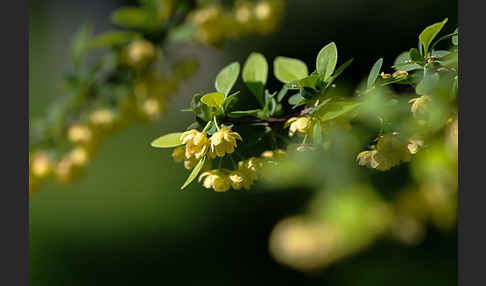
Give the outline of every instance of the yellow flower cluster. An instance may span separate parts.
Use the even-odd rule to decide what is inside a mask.
[[[192,13],[188,18],[189,23],[198,28],[196,38],[202,42],[212,44],[219,44],[223,41],[229,38],[235,38],[250,34],[266,34],[274,30],[279,22],[283,13],[283,0],[262,0],[256,1],[240,0],[235,2],[234,7],[230,10],[224,9],[221,4],[213,4],[197,10]]]
[[[256,179],[258,179],[258,171],[266,164],[276,164],[276,160],[282,159],[286,153],[282,150],[278,149],[273,151],[267,151],[263,152],[260,158],[252,157],[247,160],[239,161],[236,170],[216,169],[204,172],[199,177],[199,182],[203,181],[203,186],[208,189],[212,189],[218,192],[226,192],[231,188],[235,190],[245,189],[249,191],[251,187]]]
[[[187,170],[194,168],[200,159],[207,155],[211,158],[221,157],[233,153],[237,145],[237,140],[243,141],[242,140],[241,136],[224,125],[220,130],[214,132],[212,136],[208,138],[205,132],[201,132],[194,129],[187,131],[182,134],[180,139],[184,146],[180,146],[174,149],[172,156],[176,162],[180,162],[184,161],[184,165]]]
[[[416,154],[423,145],[424,144],[422,140],[415,138],[409,139],[408,141],[401,138],[400,134],[394,131],[393,133],[381,135],[376,146],[371,150],[364,151],[358,154],[356,160],[360,166],[364,166],[382,171],[386,171],[402,162],[408,162],[410,159],[410,155]]]

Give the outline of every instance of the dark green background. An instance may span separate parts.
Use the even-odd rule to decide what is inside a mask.
[[[172,48],[176,52],[200,57],[201,69],[172,99],[167,112],[159,123],[134,125],[110,138],[92,161],[81,180],[67,186],[60,186],[51,181],[30,200],[30,268],[32,285],[229,285],[421,285],[457,285],[456,233],[437,233],[431,227],[424,244],[414,247],[407,247],[387,240],[378,242],[370,249],[314,275],[305,275],[276,263],[268,253],[268,237],[277,220],[304,210],[313,193],[298,189],[267,193],[261,191],[214,193],[194,184],[182,193],[178,189],[187,174],[183,167],[172,162],[170,151],[150,148],[148,143],[161,134],[182,129],[191,122],[191,115],[177,111],[185,106],[195,91],[212,91],[214,77],[219,69],[231,60],[243,61],[252,50],[262,52],[271,60],[278,55],[302,58],[312,69],[318,50],[330,41],[335,41],[339,51],[339,63],[354,56],[356,62],[342,75],[355,85],[366,75],[377,58],[384,57],[384,66],[390,66],[397,54],[417,45],[417,35],[426,26],[449,16],[446,31],[452,31],[457,25],[457,1],[415,0],[343,0],[311,1],[288,1],[283,24],[277,32],[267,38],[254,37],[242,39],[218,49],[193,45],[185,49]],[[113,9],[131,1],[97,1],[31,0],[30,16],[29,103],[31,117],[41,115],[49,103],[61,95],[57,89],[65,72],[70,70],[69,41],[79,25],[87,21],[94,22],[97,33],[110,28],[108,15]]]

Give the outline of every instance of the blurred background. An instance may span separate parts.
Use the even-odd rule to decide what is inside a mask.
[[[174,164],[168,150],[150,148],[149,142],[161,134],[181,130],[193,121],[191,114],[178,111],[186,107],[194,92],[212,92],[214,79],[219,69],[234,59],[243,62],[251,51],[263,52],[270,61],[277,55],[303,59],[312,69],[318,50],[330,41],[337,42],[340,64],[353,56],[354,64],[341,76],[347,80],[343,85],[355,86],[364,78],[377,58],[384,57],[384,67],[389,67],[400,52],[416,46],[418,34],[427,26],[448,17],[449,21],[445,29],[448,33],[457,27],[457,0],[392,1],[374,0],[288,0],[283,21],[276,32],[266,37],[251,36],[229,42],[218,48],[201,45],[175,45],[169,48],[168,56],[193,55],[198,59],[201,68],[172,97],[164,115],[159,122],[134,124],[111,137],[92,160],[81,179],[66,186],[51,181],[30,199],[30,277],[32,285],[128,285],[178,283],[184,285],[294,285],[382,285],[386,283],[397,285],[457,285],[456,232],[440,233],[431,228],[422,244],[409,246],[387,240],[379,241],[366,250],[312,274],[299,272],[276,262],[268,251],[270,233],[277,222],[287,216],[297,214],[306,208],[313,194],[310,190],[294,189],[266,192],[256,188],[248,192],[214,193],[194,183],[182,193],[178,188],[188,174],[183,166]],[[69,45],[73,35],[82,23],[91,22],[98,33],[112,28],[108,15],[116,8],[134,2],[112,0],[98,1],[32,0],[30,4],[29,57],[29,113],[32,118],[44,114],[49,103],[62,96],[58,88],[66,72],[72,69]],[[401,168],[393,169],[391,178],[400,178]],[[278,83],[270,76],[270,87]]]

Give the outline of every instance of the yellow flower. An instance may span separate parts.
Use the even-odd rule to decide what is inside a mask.
[[[86,164],[88,160],[88,154],[86,150],[84,148],[80,147],[77,147],[71,151],[69,155],[69,157],[73,163],[75,165],[82,166]]]
[[[214,133],[210,138],[211,150],[210,156],[213,158],[217,156],[222,157],[226,154],[230,154],[234,152],[234,150],[237,145],[236,140],[243,141],[240,135],[225,126],[223,126],[220,130]]]
[[[257,173],[260,168],[261,168],[263,164],[261,159],[253,157],[250,158],[250,159],[238,162],[238,171],[242,173],[250,182],[254,181],[257,177]]]
[[[289,136],[293,136],[296,132],[300,135],[305,135],[309,133],[310,133],[312,125],[312,121],[310,117],[308,116],[304,116],[302,117],[293,117],[287,120],[287,121],[284,126],[289,126],[290,124],[289,132]]]
[[[261,20],[263,20],[269,17],[271,13],[271,7],[269,3],[265,1],[262,1],[256,5],[255,10],[256,17]]]
[[[411,154],[415,154],[420,150],[418,149],[422,148],[424,143],[423,140],[417,139],[411,139],[410,138],[409,143],[407,146],[410,153]]]
[[[70,141],[75,143],[80,142],[88,142],[92,137],[92,133],[90,129],[87,126],[78,124],[75,124],[69,128],[68,133],[68,138]]]
[[[114,115],[112,111],[108,109],[100,109],[95,111],[91,114],[89,118],[91,122],[92,123],[96,125],[107,125],[113,122],[114,118]]]
[[[254,179],[248,177],[248,175],[241,171],[237,170],[232,172],[228,176],[231,182],[231,185],[233,189],[238,190],[242,188],[242,187],[247,190],[251,189],[250,188],[253,183]]]
[[[183,144],[186,144],[185,148],[185,155],[186,159],[194,158],[199,159],[203,157],[206,153],[208,149],[209,145],[209,141],[205,133],[200,132],[194,129],[184,132],[180,138]]]
[[[376,155],[377,151],[375,150],[367,150],[369,151],[364,151],[358,154],[357,158],[355,159],[357,160],[359,165],[362,166],[366,166],[370,168],[374,168],[378,167],[378,162],[375,160],[374,156]]]
[[[52,163],[47,153],[43,152],[38,152],[32,156],[31,163],[31,173],[36,177],[44,177],[49,174],[52,168]]]
[[[175,162],[180,162],[184,161],[185,157],[185,148],[184,146],[180,146],[176,148],[175,148],[172,153],[172,156]]]
[[[411,99],[410,101],[409,99],[409,103],[412,103],[411,109],[411,113],[412,111],[414,117],[417,117],[422,115],[425,114],[425,113],[428,108],[431,98],[428,96],[422,96],[420,97]]]
[[[155,60],[156,56],[156,50],[153,44],[146,40],[138,40],[131,43],[127,46],[126,55],[126,60],[128,65],[134,67],[141,67]]]
[[[199,176],[199,180],[200,182],[203,178],[204,179],[203,186],[208,189],[212,188],[217,192],[224,192],[228,191],[231,186],[231,181],[228,176],[223,173],[219,170],[212,170],[203,173]]]
[[[187,170],[191,170],[192,169],[196,166],[199,161],[199,159],[193,158],[189,158],[191,159],[186,159],[184,162],[184,166]]]

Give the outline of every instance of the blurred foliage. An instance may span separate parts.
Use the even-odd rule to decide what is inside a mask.
[[[173,42],[197,39],[210,44],[260,31],[268,33],[275,28],[282,8],[281,1],[237,2],[226,7],[221,6],[218,1],[205,1],[141,0],[139,6],[121,7],[114,11],[111,18],[113,23],[123,29],[105,32],[99,35],[93,35],[93,27],[88,24],[82,26],[72,40],[71,51],[74,71],[66,76],[62,91],[65,95],[53,104],[45,116],[33,120],[30,125],[29,176],[29,190],[30,194],[52,174],[62,182],[69,182],[78,177],[102,142],[114,131],[124,128],[129,124],[137,120],[158,120],[169,96],[176,91],[181,82],[196,71],[198,63],[193,59],[188,58],[176,60],[170,58],[164,50],[167,45]],[[230,20],[242,4],[250,7],[249,13],[255,14],[262,22],[257,26],[249,26],[249,21],[237,22],[225,26],[233,31],[230,37],[222,35],[209,41],[204,38],[204,34],[217,34],[214,26],[204,26],[208,19],[201,21],[202,16],[215,9],[220,13],[225,13]],[[85,59],[87,52],[101,48],[103,53],[93,65],[87,65]],[[194,22],[194,16],[200,20]],[[222,18],[217,15],[216,21]]]

